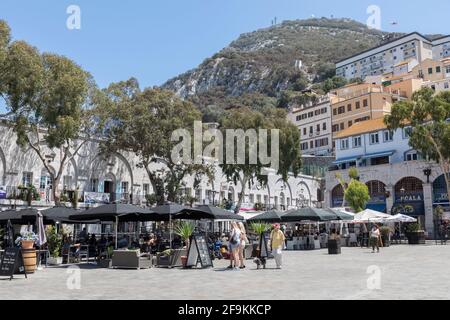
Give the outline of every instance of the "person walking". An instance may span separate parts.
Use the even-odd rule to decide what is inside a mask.
[[[246,234],[246,230],[244,225],[242,222],[238,222],[238,226],[240,230],[240,240],[239,255],[240,265],[240,269],[242,269],[246,268],[245,263],[245,256],[244,258],[245,249],[246,245],[250,242],[249,241]]]
[[[229,240],[230,262],[230,266],[227,268],[232,269],[237,271],[240,270],[238,266],[239,264],[239,258],[240,242],[241,232],[237,223],[233,221],[231,224],[231,231]],[[234,268],[233,265],[233,261],[234,263]]]
[[[381,238],[381,233],[379,229],[378,225],[375,224],[372,228],[370,236],[370,238],[372,249],[372,253],[374,253],[376,248],[378,253],[380,252],[380,248],[379,250]]]
[[[280,224],[275,224],[273,229],[270,235],[270,245],[272,253],[274,256],[276,263],[277,269],[281,269],[282,265],[282,251],[284,247],[285,240],[285,236],[284,234],[280,229]]]

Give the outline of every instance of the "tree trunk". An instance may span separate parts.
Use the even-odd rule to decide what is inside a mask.
[[[242,203],[243,199],[245,195],[246,186],[248,181],[248,177],[244,176],[241,182],[242,184],[241,192],[239,193],[238,202],[235,209],[235,213],[237,214],[241,211],[240,210]]]
[[[155,195],[157,198],[157,205],[161,205],[164,204],[165,201],[164,196],[164,192],[162,189],[162,195],[160,189],[158,186],[157,179],[154,174],[150,171],[149,166],[149,164],[144,164],[144,166],[148,176],[153,189],[153,191]]]
[[[446,185],[448,196],[450,202],[450,176],[449,178],[450,170],[450,164],[447,158],[445,158],[441,151],[437,142],[435,141],[431,132],[428,132],[428,137],[431,142],[433,145],[437,153],[439,158],[438,161],[442,171],[443,171],[444,177],[445,183],[446,181]]]
[[[50,176],[52,183],[52,194],[55,205],[56,206],[61,206],[59,190],[58,184],[59,186],[59,182],[60,178],[56,179],[53,174],[50,174]]]

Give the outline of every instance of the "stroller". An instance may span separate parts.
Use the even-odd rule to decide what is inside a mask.
[[[213,253],[215,258],[219,259],[220,260],[224,258],[221,252],[221,248],[222,244],[220,240],[216,240],[214,244]]]
[[[218,240],[217,239],[214,243],[211,238],[209,242],[208,240],[208,248],[211,255],[211,258],[212,260],[217,259],[223,259],[223,256],[220,249],[221,249],[221,242]]]

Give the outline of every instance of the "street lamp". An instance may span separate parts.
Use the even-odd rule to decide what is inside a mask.
[[[433,171],[429,168],[425,169],[424,168],[423,172],[426,177],[427,175],[427,183],[430,183],[430,176],[432,172]]]
[[[404,199],[405,191],[406,191],[404,187],[403,186],[400,190],[401,196],[401,204],[402,212],[404,215],[405,211],[404,204]]]

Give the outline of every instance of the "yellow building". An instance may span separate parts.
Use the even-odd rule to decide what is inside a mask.
[[[443,79],[450,75],[450,58],[446,58],[448,59],[438,60],[439,61],[428,59],[424,61],[420,64],[413,68],[412,73],[413,77],[417,78],[421,78],[426,81],[438,81]]]
[[[336,90],[331,94],[332,124],[332,130],[333,138],[339,132],[351,127],[353,124],[368,120],[381,118],[390,113],[393,102],[393,94],[382,85],[364,83],[360,84],[352,84]]]

